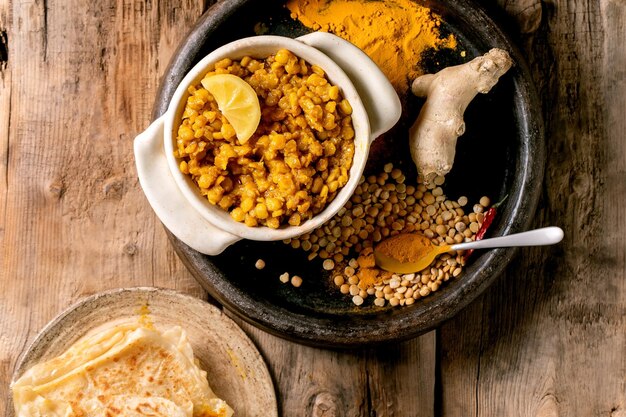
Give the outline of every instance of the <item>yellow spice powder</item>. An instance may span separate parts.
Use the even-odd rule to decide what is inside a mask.
[[[287,5],[292,17],[311,29],[330,32],[351,42],[367,53],[389,79],[398,93],[402,94],[407,92],[409,81],[422,74],[419,65],[421,54],[429,48],[456,48],[456,40],[453,35],[441,39],[439,27],[441,23],[440,17],[433,13],[427,7],[421,6],[410,0],[288,0]]]

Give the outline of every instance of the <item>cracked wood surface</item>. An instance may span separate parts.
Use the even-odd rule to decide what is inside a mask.
[[[626,417],[626,222],[626,144],[626,66],[626,2],[613,0],[579,1],[498,0],[489,4],[493,11],[509,13],[509,28],[518,28],[517,38],[529,61],[542,100],[546,133],[547,161],[543,195],[534,226],[556,224],[565,230],[565,240],[558,246],[547,248],[523,248],[502,277],[468,308],[440,329],[437,340],[441,351],[439,390],[443,416],[475,415],[480,416],[599,416]]]
[[[622,0],[481,0],[485,6],[506,24],[527,56],[544,106],[548,156],[544,190],[535,225],[557,224],[567,231],[563,244],[550,249],[523,249],[504,275],[475,302],[436,332],[392,346],[345,352],[303,347],[274,337],[239,321],[266,359],[275,383],[283,416],[554,416],[565,415],[626,417],[626,224],[624,220],[626,183],[626,48],[626,3]],[[173,288],[204,298],[205,294],[177,258],[138,185],[132,154],[132,138],[147,126],[159,79],[178,42],[211,2],[165,0],[156,2],[130,1],[39,0],[30,2],[5,0],[0,3],[0,301],[0,413],[7,410],[8,383],[18,356],[43,326],[66,307],[84,296],[115,287],[149,285]]]

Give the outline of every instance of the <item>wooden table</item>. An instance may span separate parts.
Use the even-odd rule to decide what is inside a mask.
[[[544,189],[534,225],[559,224],[567,233],[562,245],[522,250],[506,272],[485,294],[438,330],[413,340],[381,348],[342,352],[299,346],[240,323],[263,353],[273,375],[283,416],[296,416],[626,416],[626,198],[626,3],[622,0],[482,0],[484,6],[504,20],[528,58],[544,107],[548,157]],[[207,296],[177,258],[138,184],[132,150],[132,138],[147,126],[159,79],[180,39],[212,2],[163,1],[5,0],[0,3],[0,277],[0,410],[6,410],[7,387],[18,356],[43,325],[67,306],[85,296],[115,287],[147,285],[174,288],[201,297]]]

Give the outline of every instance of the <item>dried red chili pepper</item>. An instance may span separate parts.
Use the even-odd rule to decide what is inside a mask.
[[[497,209],[506,199],[509,195],[505,195],[500,201],[492,205],[484,214],[483,222],[481,226],[475,235],[475,241],[481,240],[485,235],[488,229],[492,223],[497,213]],[[463,260],[466,261],[472,253],[473,253],[474,249],[470,249],[465,252]]]

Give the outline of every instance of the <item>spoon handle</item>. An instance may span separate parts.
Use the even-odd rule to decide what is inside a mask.
[[[456,244],[451,246],[451,250],[485,249],[505,247],[538,246],[555,244],[561,241],[564,234],[561,228],[552,226],[506,236],[487,239],[471,242]]]

